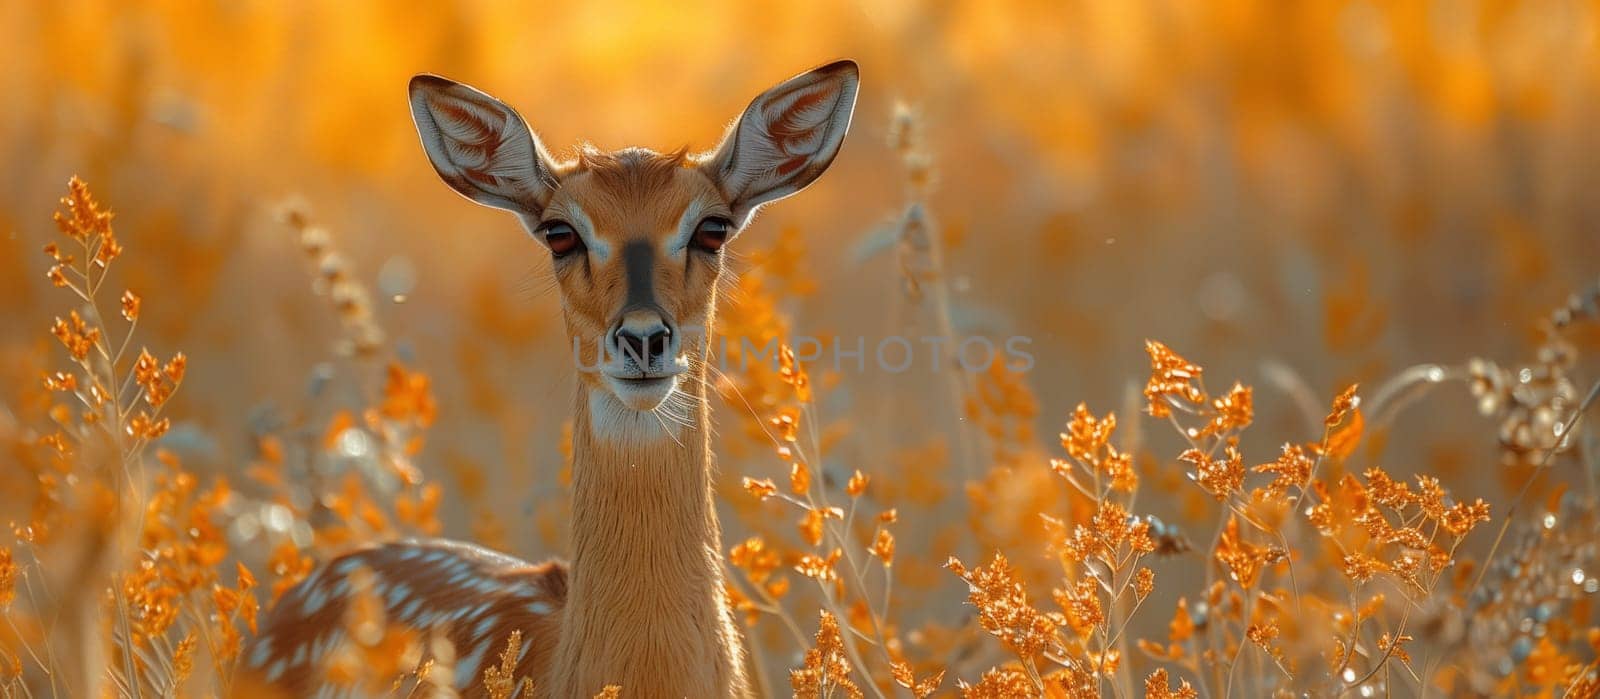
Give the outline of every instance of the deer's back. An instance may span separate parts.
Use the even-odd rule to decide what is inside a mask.
[[[352,633],[361,633],[369,609],[382,608],[382,622],[415,631],[428,658],[431,637],[445,637],[454,649],[453,676],[441,678],[465,696],[482,696],[484,669],[497,665],[513,631],[522,631],[514,678],[528,677],[540,682],[559,634],[560,612],[566,601],[567,582],[566,565],[553,560],[534,565],[475,545],[445,540],[411,540],[367,546],[334,559],[284,594],[261,621],[258,635],[245,647],[235,685],[248,695],[312,696],[340,688],[330,685],[328,670],[336,654],[352,648]]]

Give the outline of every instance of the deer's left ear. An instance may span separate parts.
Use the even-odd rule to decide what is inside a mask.
[[[838,153],[850,123],[860,79],[856,63],[843,59],[789,79],[761,94],[749,105],[704,167],[721,189],[733,210],[735,226],[742,229],[758,206],[796,193],[818,178]]]

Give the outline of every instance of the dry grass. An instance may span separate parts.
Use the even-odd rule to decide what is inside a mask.
[[[868,500],[874,477],[857,469],[840,483],[817,471],[829,441],[818,427],[818,389],[788,344],[774,367],[757,361],[720,376],[721,393],[751,418],[748,440],[771,444],[786,479],[742,477],[743,494],[728,494],[752,535],[730,547],[730,595],[754,632],[770,617],[790,636],[782,643],[752,632],[757,657],[805,650],[788,681],[797,696],[936,695],[951,674],[962,697],[1127,696],[1255,696],[1287,691],[1325,696],[1426,691],[1588,695],[1599,683],[1592,572],[1596,567],[1594,494],[1566,491],[1592,477],[1575,436],[1584,409],[1570,372],[1578,359],[1562,333],[1592,319],[1593,298],[1577,297],[1553,317],[1536,363],[1516,373],[1476,359],[1454,375],[1470,384],[1485,414],[1499,417],[1507,466],[1524,468],[1525,485],[1499,524],[1530,541],[1482,564],[1459,556],[1461,545],[1493,518],[1488,503],[1452,496],[1435,476],[1397,480],[1380,468],[1351,468],[1370,427],[1356,385],[1335,395],[1314,440],[1283,444],[1274,460],[1247,467],[1243,437],[1256,420],[1253,388],[1237,382],[1218,395],[1206,388],[1203,369],[1156,341],[1145,344],[1151,367],[1140,413],[1173,429],[1185,448],[1163,458],[1118,433],[1119,416],[1077,407],[1059,438],[1063,457],[1029,463],[1026,433],[995,427],[971,438],[992,444],[995,476],[968,484],[973,504],[1019,504],[998,483],[1021,478],[1040,493],[1064,484],[1053,506],[1034,513],[1045,558],[1021,544],[1022,570],[998,550],[971,568],[952,555],[945,566],[967,585],[980,636],[935,626],[906,630],[894,620],[897,508]],[[168,451],[144,452],[171,428],[165,410],[187,374],[183,353],[161,363],[148,351],[130,352],[143,301],[130,290],[119,295],[121,325],[111,329],[99,306],[122,248],[104,207],[74,178],[56,220],[63,240],[49,245],[50,279],[77,306],[51,327],[68,363],[40,380],[51,405],[48,424],[10,427],[34,502],[0,559],[0,604],[7,605],[7,694],[203,695],[228,692],[242,634],[253,630],[258,609],[308,573],[315,560],[359,542],[440,531],[435,513],[443,490],[412,461],[438,408],[426,377],[397,362],[372,316],[366,290],[343,264],[327,233],[294,210],[286,216],[344,328],[343,349],[365,405],[259,437],[251,496],[189,471]],[[329,677],[368,693],[447,695],[451,651],[425,631],[387,624],[376,598],[363,605],[358,576],[345,642],[325,667]],[[1216,526],[1208,542],[1199,546],[1162,520],[1140,512],[1139,502],[1185,495],[1142,476],[1135,460],[1181,470]],[[1002,370],[955,387],[975,427],[1034,410],[1026,388]],[[761,273],[742,278],[744,295],[727,324],[756,337],[784,335]],[[1134,638],[1131,621],[1160,588],[1180,593],[1166,638]],[[495,697],[534,680],[510,676],[520,637],[514,634],[484,679]],[[1164,557],[1200,557],[1205,577],[1158,575],[1145,562]],[[763,531],[774,504],[797,515],[791,531]],[[1053,607],[1037,604],[1038,581],[1048,581]],[[763,690],[778,690],[757,662]],[[821,610],[814,642],[804,629]],[[936,265],[914,288],[939,278]]]

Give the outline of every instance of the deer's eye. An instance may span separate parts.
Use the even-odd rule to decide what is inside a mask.
[[[719,251],[726,241],[732,229],[732,223],[726,219],[718,217],[709,217],[699,223],[690,241],[695,248],[705,252],[712,253]]]
[[[537,230],[542,236],[555,257],[560,258],[583,249],[583,242],[573,227],[564,221],[552,220],[541,224]]]

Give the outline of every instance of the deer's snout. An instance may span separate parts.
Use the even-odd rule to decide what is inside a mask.
[[[609,343],[613,356],[626,365],[636,366],[645,374],[650,374],[652,369],[661,367],[671,359],[673,331],[669,322],[658,309],[630,309],[622,314],[609,334]]]

